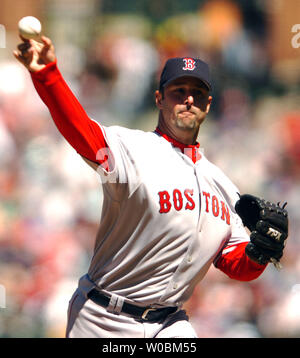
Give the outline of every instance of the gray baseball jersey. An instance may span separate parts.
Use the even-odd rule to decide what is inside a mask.
[[[238,198],[237,189],[221,170],[208,161],[204,155],[195,163],[178,148],[155,132],[146,132],[114,126],[101,128],[110,149],[98,155],[108,155],[112,168],[110,172],[103,169],[98,169],[103,181],[104,198],[100,228],[97,235],[94,254],[88,273],[91,280],[101,289],[145,305],[181,306],[191,295],[195,286],[204,276],[210,266],[224,247],[250,240],[240,219],[234,210],[234,205]]]

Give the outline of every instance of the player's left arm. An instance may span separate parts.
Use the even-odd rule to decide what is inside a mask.
[[[221,253],[215,261],[214,265],[228,276],[233,279],[241,281],[250,281],[255,279],[259,277],[266,268],[267,264],[262,265],[255,262],[249,258],[246,254],[245,249],[248,243],[249,242],[243,242],[233,245],[228,245],[224,247]]]
[[[250,259],[246,254],[245,250],[250,240],[249,234],[245,228],[239,215],[235,211],[234,207],[239,197],[235,191],[232,198],[231,207],[231,236],[225,243],[214,260],[214,265],[228,276],[233,279],[241,281],[250,281],[259,277],[266,268],[267,264],[259,264]]]

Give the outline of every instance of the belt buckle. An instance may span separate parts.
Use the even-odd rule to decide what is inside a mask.
[[[156,311],[156,309],[154,308],[149,308],[145,310],[142,315],[142,319],[147,320],[148,320],[147,317],[146,317],[150,310],[151,311]]]

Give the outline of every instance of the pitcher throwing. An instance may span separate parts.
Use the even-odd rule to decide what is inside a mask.
[[[29,71],[34,85],[39,95],[48,108],[59,131],[84,160],[101,175],[104,196],[101,220],[88,273],[79,280],[78,287],[70,301],[66,337],[127,338],[192,338],[197,336],[182,306],[191,296],[195,287],[203,278],[212,264],[233,279],[247,281],[256,279],[264,270],[269,262],[279,261],[282,255],[288,228],[287,212],[284,208],[262,201],[256,206],[254,196],[239,197],[238,190],[222,171],[210,162],[201,152],[197,139],[200,126],[209,112],[212,101],[209,66],[198,58],[171,58],[166,62],[160,78],[159,88],[155,94],[158,117],[157,127],[151,132],[128,129],[118,126],[105,127],[96,119],[90,119],[65,82],[59,70],[53,44],[49,38],[42,37],[42,43],[24,39],[13,54]],[[246,231],[243,223],[251,227],[251,236]]]

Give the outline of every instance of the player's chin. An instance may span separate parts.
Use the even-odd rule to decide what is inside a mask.
[[[176,126],[181,129],[190,130],[194,130],[199,127],[199,123],[200,125],[198,118],[194,115],[190,115],[186,116],[177,116],[176,121]]]

